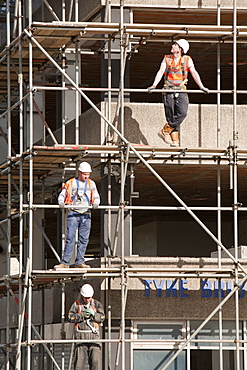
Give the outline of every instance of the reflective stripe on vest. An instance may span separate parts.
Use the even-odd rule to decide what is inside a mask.
[[[180,58],[176,66],[175,64],[175,60],[174,55],[165,55],[164,59],[166,60],[168,59],[167,67],[165,72],[164,73],[164,79],[171,85],[176,85],[178,86],[183,83],[183,81],[187,79],[189,70],[188,66],[188,62],[190,57],[185,55]]]
[[[63,188],[67,189],[66,190],[65,204],[73,204],[74,198],[73,196],[72,198],[72,185],[74,180],[77,180],[77,178],[73,178],[69,180],[64,184]],[[89,185],[90,195],[90,199],[89,201],[87,194],[86,196],[89,202],[89,205],[94,203],[93,191],[92,188],[92,183],[90,179],[88,179],[86,180],[85,189],[85,193],[87,190],[87,184]],[[78,186],[76,187],[78,188]],[[78,189],[76,190],[78,191]]]

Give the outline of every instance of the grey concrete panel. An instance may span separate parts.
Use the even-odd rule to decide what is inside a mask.
[[[101,122],[101,120],[99,114],[92,108],[83,114],[82,114],[80,118],[80,144],[98,144],[102,143]]]
[[[146,145],[162,147],[169,147],[158,134],[160,130],[166,122],[163,105],[162,103],[126,103],[124,109],[124,135],[127,140],[134,144]],[[190,104],[187,117],[181,125],[179,134],[180,138],[180,145],[192,148],[200,147],[205,148],[217,148],[217,105],[206,105]],[[107,129],[108,125],[92,107],[80,116],[80,135],[79,144],[85,144],[92,145],[105,144],[107,139]],[[219,147],[223,148],[228,146],[233,134],[233,105],[222,105],[220,108],[220,138]],[[247,105],[239,105],[237,108],[237,121],[236,125],[238,134],[237,146],[242,149],[246,148]],[[75,144],[75,122],[73,121],[66,125],[66,144]],[[120,124],[119,120],[116,116],[116,103],[112,103],[112,122],[117,129],[120,130]],[[102,102],[98,107],[106,118],[107,116],[107,103]],[[59,143],[61,142],[61,128],[54,133]],[[52,139],[47,138],[47,145],[53,145]],[[114,141],[118,141],[118,138],[113,134]]]
[[[34,291],[33,294],[32,319],[32,323],[39,326],[42,322],[43,309],[42,298],[42,291]],[[58,297],[54,297],[54,291],[51,289],[45,289],[44,295],[44,299],[46,310],[45,319],[47,323],[53,323],[53,305],[57,298]],[[12,297],[10,299],[10,308],[9,312],[10,322],[10,327],[16,327],[18,323],[18,315],[19,307]],[[4,296],[0,301],[0,312],[1,318],[0,329],[5,328],[7,324],[6,319],[6,299]],[[19,296],[16,292],[16,296],[19,300]]]
[[[166,0],[164,4],[164,0],[125,0],[124,5],[131,7],[149,7],[158,8],[156,7],[179,9],[183,8],[202,9],[212,8],[217,9],[217,0],[205,0],[201,1],[197,0]],[[87,20],[97,14],[101,8],[105,7],[106,1],[102,0],[84,0],[79,3],[79,13],[78,15],[79,21],[83,21]],[[43,10],[39,9],[34,11],[33,20],[38,21],[44,21],[48,22],[56,20],[54,17],[44,4]],[[60,20],[62,16],[61,13],[61,7],[58,7],[56,0],[50,0],[49,3],[56,13]],[[232,0],[222,0],[220,5],[221,9],[232,9],[233,5]],[[237,4],[238,8],[246,9],[247,5],[245,0],[238,0]],[[70,2],[65,2],[66,7],[65,11],[66,15],[66,20],[68,20],[68,16],[70,11]],[[116,6],[119,7],[119,0],[112,0],[111,3],[112,7]],[[74,10],[72,16],[72,22],[74,19]]]
[[[137,254],[143,256],[156,256],[158,255],[157,246],[157,223],[158,222],[154,221],[153,222],[149,222],[145,224],[136,226],[133,231],[133,254]]]
[[[166,7],[179,8],[186,8],[184,7],[193,8],[201,8],[199,9],[206,8],[217,8],[217,0],[201,0],[203,1],[195,0],[166,0],[164,3],[164,0],[125,0],[126,1],[124,3],[126,7],[127,5],[132,6],[155,7],[162,6],[162,8]],[[221,8],[232,8],[233,6],[232,0],[222,0],[220,4]],[[238,1],[238,7],[245,8],[247,7],[245,0],[242,0]],[[112,6],[114,5],[118,5],[119,7],[119,1],[117,0],[112,0],[111,2]]]
[[[131,143],[155,146],[169,146],[158,136],[158,132],[166,122],[163,105],[162,103],[126,103],[124,110],[124,135]],[[181,146],[211,148],[217,147],[217,105],[206,105],[190,104],[187,117],[180,127],[180,140]],[[233,105],[222,105],[220,108],[220,147],[227,147],[232,139],[233,125]],[[238,140],[237,144],[239,148],[246,148],[246,129],[247,105],[237,106],[237,124]],[[112,103],[112,121],[115,121],[116,104]],[[102,102],[102,113],[104,114],[105,110]],[[119,129],[119,125],[116,127]]]

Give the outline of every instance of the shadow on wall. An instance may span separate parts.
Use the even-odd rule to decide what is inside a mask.
[[[130,143],[148,145],[148,142],[146,138],[140,129],[140,126],[137,120],[132,116],[133,112],[131,108],[129,107],[124,107],[124,136]],[[113,121],[113,125],[121,132],[120,120],[119,111],[117,111],[115,117]],[[112,129],[111,134],[111,138],[113,142],[117,142],[118,140],[117,135]]]

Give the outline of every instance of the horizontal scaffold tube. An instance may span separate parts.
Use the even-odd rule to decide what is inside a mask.
[[[33,87],[33,91],[40,91],[44,90],[59,91],[57,90],[66,91],[74,91],[78,90],[74,87],[66,86],[68,87],[63,87],[43,86],[39,86],[37,85]],[[120,92],[119,88],[90,88],[84,87],[86,88],[80,88],[80,90],[85,92],[89,91],[114,92]],[[122,90],[126,93],[149,93],[147,89],[142,89],[126,88]],[[232,94],[235,92],[232,90],[217,90],[213,89],[215,90],[209,90],[209,93],[216,94],[220,93],[223,94]],[[180,93],[194,93],[205,94],[204,92],[199,89],[194,89],[196,90],[179,90]],[[174,90],[170,89],[154,89],[151,94],[155,93],[174,92]],[[247,90],[236,90],[237,94],[247,94]]]
[[[192,210],[195,210],[216,211],[220,210],[225,211],[233,211],[235,207],[228,207],[220,206],[222,207],[213,206],[205,207],[195,206],[184,208],[186,207],[180,206],[137,206],[121,205],[117,206],[109,205],[101,205],[97,208],[98,210],[103,209],[107,210],[109,209],[118,210],[116,209],[122,208],[128,210],[151,210],[149,211],[158,210],[156,211],[168,210],[172,211],[177,210],[183,211],[187,209],[188,208]],[[60,208],[59,205],[54,204],[50,205],[46,204],[33,204],[33,209],[38,209],[42,208],[47,209],[53,209]],[[247,211],[247,207],[239,207],[239,209],[237,210]],[[66,205],[65,204],[64,209],[72,209],[71,205]],[[22,208],[28,208],[29,206],[28,204],[24,204]],[[85,206],[81,206],[79,205],[75,207],[78,208],[85,208]],[[88,207],[91,208],[93,207]]]
[[[60,339],[55,340],[51,339],[45,339],[41,340],[31,340],[31,346],[47,343],[56,344],[61,344],[84,343],[120,343],[118,342],[133,343],[143,344],[150,343],[150,339],[99,339],[93,340],[87,341],[89,340],[71,339]],[[240,343],[247,343],[247,338],[245,341],[244,339],[236,341],[235,339],[218,339],[220,340],[214,339],[203,339],[197,338],[199,339],[193,339],[189,342],[194,343],[214,343],[216,344],[221,343],[230,344],[235,343],[233,344]],[[186,339],[155,339],[155,342],[158,342],[160,344],[165,343],[163,344],[171,343],[169,344],[175,343],[176,347],[180,344],[185,343]],[[16,347],[16,343],[9,344],[0,344],[0,348],[8,347],[12,347],[12,348]],[[27,342],[22,342],[22,346],[25,347],[27,346]],[[243,346],[240,350],[246,350]],[[234,349],[234,347],[232,346],[229,348]],[[210,349],[212,348],[210,345]]]

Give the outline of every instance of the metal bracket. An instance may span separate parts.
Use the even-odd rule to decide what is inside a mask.
[[[242,204],[244,203],[238,202],[234,204],[232,204],[233,210],[237,210],[244,205]]]

